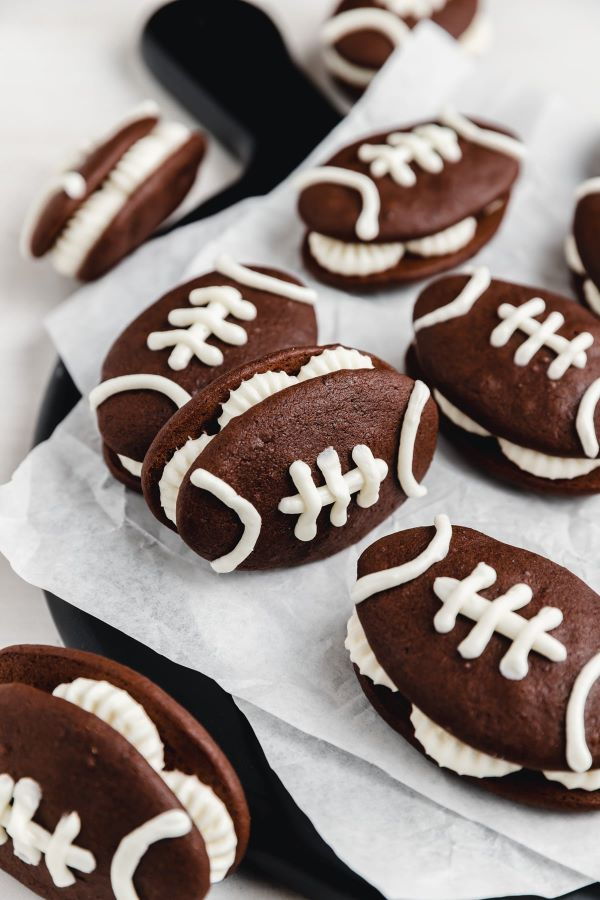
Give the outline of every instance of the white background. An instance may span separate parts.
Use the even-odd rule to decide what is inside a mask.
[[[0,481],[6,480],[30,446],[37,409],[55,357],[42,325],[43,316],[71,291],[73,286],[43,264],[33,265],[22,261],[17,251],[18,234],[24,212],[37,186],[58,161],[82,140],[95,134],[130,106],[149,95],[165,100],[159,88],[150,81],[136,58],[135,43],[142,21],[157,4],[154,0],[87,0],[26,0],[5,0],[0,11],[0,101],[3,125],[0,146],[0,306],[3,326],[0,330]],[[512,75],[564,94],[572,106],[599,120],[597,69],[600,2],[591,0],[487,0],[494,31],[493,54],[511,69]],[[0,560],[0,594],[3,614],[0,618],[0,646],[16,642],[59,642],[39,591],[20,581]],[[260,0],[279,23],[300,63],[306,63],[314,52],[315,27],[333,5],[327,0]],[[200,189],[206,196],[234,177],[237,167],[214,143],[202,171]],[[218,898],[292,896],[238,876],[214,892]],[[9,899],[32,895],[1,877],[0,896]]]

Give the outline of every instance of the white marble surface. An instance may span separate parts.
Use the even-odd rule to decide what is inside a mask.
[[[180,113],[145,73],[136,57],[135,44],[142,21],[157,4],[155,0],[87,0],[27,0],[27,4],[14,1],[0,4],[0,107],[3,125],[0,155],[0,313],[4,327],[0,329],[0,481],[7,479],[29,447],[42,392],[54,361],[54,352],[41,324],[45,314],[71,291],[72,285],[43,264],[28,264],[17,255],[18,234],[24,212],[36,187],[65,153],[141,99],[154,95],[171,113]],[[493,55],[505,66],[508,78],[518,77],[563,94],[580,112],[600,120],[597,93],[597,45],[600,32],[600,4],[595,0],[487,0],[494,31]],[[0,646],[16,642],[59,642],[39,591],[20,581],[1,559],[0,582],[3,615],[0,620]],[[334,4],[328,0],[256,0],[269,10],[284,32],[296,57],[313,70],[315,26]],[[213,143],[202,173],[200,191],[207,196],[235,176],[236,164]],[[261,898],[294,896],[241,875],[215,890],[214,896],[223,898]],[[0,873],[0,897],[10,900],[33,896]]]

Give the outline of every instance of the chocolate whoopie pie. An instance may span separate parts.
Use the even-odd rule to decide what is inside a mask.
[[[21,244],[24,253],[35,258],[48,255],[58,273],[85,281],[98,278],[144,241],[179,205],[192,187],[205,152],[206,142],[203,136],[180,123],[160,121],[158,107],[150,101],[141,105],[104,138],[86,147],[69,166],[54,178],[30,212],[23,230]]]
[[[471,275],[449,275],[429,285],[418,298],[413,315],[416,337],[407,357],[408,370],[428,383],[441,411],[444,430],[464,454],[487,473],[510,481],[522,488],[567,495],[600,492],[600,465],[598,437],[600,426],[600,322],[574,301],[545,290],[492,279],[488,270],[480,267]]]
[[[317,326],[314,308],[316,294],[291,275],[272,268],[242,266],[223,253],[217,260],[215,270],[174,288],[134,320],[114,343],[102,366],[102,383],[90,393],[90,403],[97,412],[99,429],[104,442],[104,457],[112,474],[129,487],[141,491],[140,476],[145,454],[156,434],[174,412],[217,377],[247,361],[284,346],[312,343],[317,339]]]
[[[565,244],[565,252],[567,263],[571,271],[575,288],[582,303],[598,316],[600,315],[600,176],[581,183],[576,193],[576,204],[572,234],[567,237]]]
[[[504,216],[512,186],[519,173],[519,161],[525,152],[522,144],[500,128],[475,122],[448,108],[435,122],[422,123],[361,139],[337,152],[325,165],[299,173],[296,180],[299,191],[298,212],[308,228],[303,247],[304,263],[317,279],[347,290],[383,289],[427,277],[454,266],[475,254],[494,235]]]
[[[451,525],[446,515],[437,515],[434,527],[415,528],[386,536],[370,546],[358,560],[358,578],[351,594],[355,607],[348,624],[346,645],[365,695],[388,724],[440,766],[513,800],[559,810],[600,808],[600,734],[595,726],[600,714],[600,693],[594,686],[600,674],[600,597],[570,571],[539,555],[500,542],[472,529]]]
[[[183,540],[218,572],[229,572],[238,567],[260,569],[290,566],[323,558],[350,546],[387,517],[405,498],[422,496],[427,491],[420,483],[432,460],[437,434],[437,410],[425,385],[406,377],[373,355],[338,346],[282,350],[227,373],[198,394],[166,423],[147,452],[142,473],[144,496],[157,519],[177,529]]]
[[[462,43],[464,48],[474,53],[485,51],[488,41],[487,25],[479,13],[479,0],[341,0],[334,14],[325,24],[321,33],[325,66],[337,82],[353,97],[362,93],[395,49],[404,45],[414,26],[424,19],[430,19]]]
[[[93,654],[47,646],[13,646],[0,652],[0,866],[40,896],[54,900],[65,896],[85,900],[150,900],[169,896],[181,900],[205,897],[211,884],[224,878],[239,862],[245,852],[249,830],[249,815],[243,791],[229,762],[202,726],[182,707],[150,681],[122,665]]]

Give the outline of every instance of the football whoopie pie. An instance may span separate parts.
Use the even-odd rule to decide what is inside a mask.
[[[398,130],[365,137],[337,152],[325,165],[301,172],[295,180],[299,190],[298,212],[308,228],[303,247],[304,263],[317,279],[347,290],[381,289],[427,277],[454,266],[475,254],[494,235],[504,216],[512,186],[519,173],[519,162],[524,152],[523,144],[498,127],[475,122],[448,108],[436,121],[410,125]]]
[[[183,540],[218,572],[229,572],[238,567],[260,569],[290,566],[323,558],[354,544],[408,498],[427,493],[420,483],[432,460],[437,434],[437,410],[425,385],[402,375],[373,355],[340,346],[312,346],[279,351],[231,371],[209,385],[169,419],[146,454],[142,475],[144,495],[152,512],[163,523],[176,528]]]
[[[153,683],[122,665],[93,654],[46,646],[13,646],[0,651],[0,866],[40,896],[47,898],[71,897],[80,900],[150,900],[169,896],[182,900],[204,897],[212,882],[218,882],[240,862],[248,842],[249,816],[243,790],[228,760],[196,719]]]
[[[600,246],[598,236],[600,232],[600,176],[581,183],[576,193],[576,204],[572,234],[567,237],[565,244],[565,253],[577,293],[582,303],[590,308],[596,315],[600,316]]]
[[[537,554],[507,545],[472,529],[451,524],[446,515],[438,515],[434,525],[394,533],[375,542],[361,555],[352,596],[355,607],[348,624],[346,643],[361,686],[378,713],[415,747],[439,765],[507,798],[548,808],[582,810],[600,807],[600,734],[596,726],[600,712],[600,693],[594,685],[600,675],[600,597],[570,571]]]
[[[418,298],[413,315],[416,337],[407,357],[408,370],[428,383],[441,411],[444,431],[465,455],[488,473],[510,481],[520,487],[545,492],[575,494],[600,492],[599,430],[600,426],[600,323],[592,314],[573,301],[549,291],[492,279],[487,268],[478,268],[473,275],[449,275],[429,285]]]
[[[353,97],[362,93],[395,49],[404,45],[414,26],[424,19],[430,19],[460,41],[464,48],[476,53],[485,49],[487,38],[485,24],[478,12],[479,0],[341,0],[334,14],[324,25],[321,34],[325,66],[337,82]]]
[[[206,142],[203,136],[180,123],[160,121],[158,106],[149,101],[140,106],[107,135],[83,149],[69,165],[53,179],[30,212],[23,230],[21,244],[24,253],[35,258],[48,255],[57,272],[86,281],[98,278],[146,239],[176,209],[192,187],[205,152]]]
[[[135,319],[115,341],[103,364],[102,381],[90,394],[90,403],[97,412],[99,429],[103,439],[105,460],[112,474],[129,487],[141,491],[140,476],[146,451],[160,429],[176,410],[217,377],[247,361],[284,346],[312,343],[317,339],[317,326],[314,308],[316,294],[291,275],[271,268],[242,266],[223,253],[216,261],[215,270],[175,287]]]

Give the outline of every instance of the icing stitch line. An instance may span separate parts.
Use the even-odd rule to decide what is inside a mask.
[[[581,184],[580,184],[576,190],[575,195],[576,200],[578,201],[591,194],[600,193],[600,177],[595,177],[585,181]]]
[[[402,46],[412,34],[405,23],[389,10],[364,7],[344,11],[326,21],[321,31],[321,40],[324,45],[331,47],[347,34],[365,29],[379,31],[387,37],[394,47]],[[365,69],[367,73],[373,70]]]
[[[457,163],[462,157],[456,132],[449,128],[431,123],[415,127],[411,132],[392,132],[387,136],[385,144],[362,144],[358,150],[358,156],[361,161],[369,163],[371,175],[379,178],[388,175],[400,186],[411,187],[415,185],[417,177],[410,164],[413,162],[426,172],[437,174],[443,170],[445,162]]]
[[[446,305],[434,310],[415,320],[413,324],[415,332],[447,321],[468,314],[474,305],[487,291],[491,283],[491,275],[488,267],[479,267],[474,270],[471,278],[456,298]]]
[[[106,380],[95,387],[89,394],[90,407],[94,411],[112,395],[131,390],[150,390],[165,394],[179,409],[191,399],[191,395],[178,384],[170,379],[160,375],[140,373],[136,374],[119,376]]]
[[[368,574],[358,579],[351,591],[351,599],[355,605],[377,593],[393,589],[418,578],[436,563],[441,561],[448,555],[452,536],[452,528],[448,516],[444,514],[440,514],[435,517],[434,522],[436,533],[424,551],[412,560],[395,567]]]
[[[408,498],[419,498],[427,495],[427,488],[417,482],[413,474],[414,449],[423,411],[430,397],[430,389],[421,381],[417,380],[412,390],[403,420],[399,445],[397,465],[397,475],[402,489]]]
[[[313,305],[317,298],[317,292],[305,286],[285,281],[276,277],[257,272],[235,261],[227,253],[221,253],[217,259],[215,265],[215,270],[219,273],[236,281],[244,286],[271,293],[285,297],[289,299]]]
[[[110,872],[111,884],[116,900],[138,900],[133,880],[136,869],[151,845],[163,840],[183,837],[192,830],[191,818],[182,809],[172,809],[158,815],[134,830],[121,841],[112,860]]]
[[[574,236],[571,234],[565,239],[564,250],[567,264],[572,271],[583,279],[583,283],[582,287],[585,299],[593,312],[600,316],[600,291],[594,282],[590,279],[581,259]]]
[[[327,165],[314,168],[300,173],[295,180],[295,184],[298,190],[302,190],[316,184],[327,183],[339,184],[357,191],[362,197],[362,208],[355,224],[355,230],[357,237],[364,241],[372,240],[378,236],[379,229],[380,196],[377,186],[369,176],[359,172],[341,167]]]

